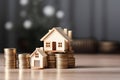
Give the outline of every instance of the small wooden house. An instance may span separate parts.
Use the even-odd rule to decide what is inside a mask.
[[[47,67],[47,54],[40,48],[36,48],[36,49],[30,56],[31,68],[37,68],[40,69],[38,68],[43,68]]]
[[[72,31],[70,30],[68,31],[67,29],[63,29],[60,27],[55,27],[50,30],[49,31],[46,35],[41,38],[40,40],[44,42],[44,51],[46,52],[50,52],[48,51],[53,52],[64,52],[68,50],[69,50],[71,38],[72,36]]]

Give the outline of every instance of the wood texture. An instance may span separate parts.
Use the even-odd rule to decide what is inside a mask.
[[[94,55],[96,54],[91,55],[83,54],[85,55],[77,54],[75,55],[76,61],[76,68],[66,69],[43,69],[39,70],[23,69],[25,70],[14,69],[8,70],[4,68],[4,56],[2,55],[0,55],[0,80],[119,80],[120,78],[120,55],[114,55],[102,54]]]

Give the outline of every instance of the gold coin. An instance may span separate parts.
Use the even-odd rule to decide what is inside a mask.
[[[16,69],[16,66],[12,67],[14,66],[10,67],[12,66],[5,66],[5,69]]]
[[[59,62],[68,62],[68,58],[56,58],[56,61]]]
[[[57,58],[64,58],[68,57],[67,54],[55,54]]]
[[[54,56],[48,56],[47,60],[48,58],[48,61],[52,61],[56,60],[56,57]]]
[[[19,69],[29,69],[31,67],[25,66],[19,66]]]
[[[50,56],[55,56],[55,53],[51,52],[47,52],[47,55]]]
[[[72,54],[68,54],[69,59],[70,58],[74,57],[74,55]]]
[[[48,61],[48,63],[55,63],[57,61]]]
[[[5,60],[11,60],[16,61],[16,57],[13,57],[5,56]]]
[[[29,54],[19,54],[18,57],[20,59],[29,58],[30,57]]]
[[[16,54],[16,48],[4,48],[4,53],[7,54]]]
[[[57,66],[57,69],[67,69],[69,67],[67,66]]]
[[[16,62],[10,62],[6,61],[5,64],[16,64]]]
[[[56,68],[56,64],[54,63],[55,64],[51,63],[53,64],[48,64],[48,67],[51,68]]]
[[[36,70],[42,70],[44,68],[36,67],[31,67],[31,69]]]
[[[22,62],[30,62],[30,60],[26,59],[22,59],[21,61],[20,59],[17,61]]]

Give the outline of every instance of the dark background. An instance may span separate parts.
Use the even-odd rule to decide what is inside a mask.
[[[111,40],[120,41],[120,36],[119,38],[120,30],[120,0],[38,0],[42,3],[43,3],[40,7],[36,7],[38,8],[38,10],[42,11],[42,7],[43,8],[48,5],[49,5],[53,6],[56,10],[56,11],[60,9],[61,10],[64,12],[64,17],[60,19],[58,19],[54,16],[49,18],[45,17],[41,18],[40,20],[42,23],[43,19],[43,18],[47,21],[42,24],[38,25],[37,24],[32,25],[32,27],[36,26],[35,28],[27,29],[27,30],[23,28],[22,21],[23,19],[23,21],[29,17],[20,18],[20,12],[23,10],[32,10],[31,4],[30,3],[25,6],[21,6],[19,2],[21,1],[17,0],[0,0],[0,52],[3,52],[3,48],[8,47],[15,47],[17,48],[19,52],[31,52],[36,48],[34,47],[38,47],[42,46],[42,44],[39,40],[47,31],[50,28],[56,26],[67,27],[65,28],[72,29],[73,31],[73,39],[77,39],[93,37],[97,39],[98,40],[103,40],[103,39],[107,40]],[[14,26],[13,29],[9,30],[6,30],[5,25],[7,21],[9,21],[13,22]],[[41,14],[39,16],[41,17],[45,15]],[[53,22],[49,23],[50,20],[53,20]],[[33,17],[37,16],[33,14]],[[28,0],[31,1],[33,0]],[[34,24],[34,19],[33,22]]]

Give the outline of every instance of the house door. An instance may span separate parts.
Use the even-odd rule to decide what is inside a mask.
[[[34,67],[40,67],[40,60],[34,60]]]
[[[56,42],[52,42],[52,50],[56,50]]]

